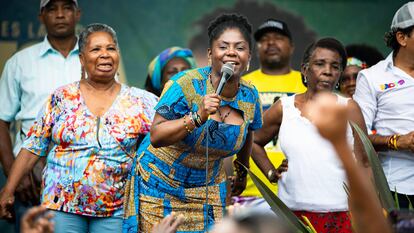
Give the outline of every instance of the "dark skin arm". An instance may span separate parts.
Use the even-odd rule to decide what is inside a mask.
[[[252,146],[253,142],[254,134],[255,133],[250,130],[249,130],[244,144],[240,151],[237,153],[237,157],[236,158],[235,163],[239,162],[246,167],[249,168],[249,161],[250,155],[252,151]],[[246,186],[246,176],[243,177],[236,173],[236,177],[229,177],[231,184],[232,196],[237,196],[241,194],[244,190]]]
[[[331,95],[324,94],[317,97],[305,106],[304,114],[318,129],[321,135],[332,143],[342,163],[349,182],[350,194],[350,206],[353,217],[355,221],[355,228],[356,232],[372,233],[381,232],[388,233],[392,232],[389,224],[383,214],[381,206],[372,184],[364,172],[361,166],[354,161],[351,149],[347,143],[346,137],[347,119],[347,113],[349,113],[349,108],[336,104],[336,98]]]
[[[9,132],[10,124],[10,122],[5,122],[7,121],[0,120],[0,161],[3,168],[3,171],[6,177],[7,177],[14,161],[14,156],[12,150],[12,145]]]
[[[414,152],[414,131],[404,135],[400,135],[400,136],[397,141],[397,147],[399,151],[405,150],[409,151]],[[389,150],[388,146],[388,142],[390,138],[392,135],[385,136],[376,134],[374,135],[369,135],[369,138],[374,147],[377,151],[385,151]]]
[[[151,133],[150,137],[151,143],[155,148],[159,147],[168,146],[173,144],[181,140],[186,137],[189,133],[185,127],[184,122],[184,117],[178,119],[172,120],[168,120],[156,113],[154,117],[153,123],[151,129]],[[210,94],[203,97],[203,100],[198,111],[202,121],[203,122],[207,121],[209,115],[215,114],[219,106],[221,100],[219,96],[215,94]],[[186,118],[186,123],[189,130],[193,130],[195,127],[190,121],[189,115],[187,113]]]
[[[275,103],[264,113],[263,122],[264,122],[262,128],[256,131],[254,139],[253,148],[252,159],[263,173],[267,176],[269,171],[272,170],[275,174],[275,178],[269,181],[275,182],[281,177],[281,173],[287,170],[287,160],[283,161],[281,166],[277,170],[270,161],[265,151],[264,146],[268,143],[277,135],[278,135],[283,115],[283,111],[281,102],[280,100]]]
[[[371,177],[372,177],[372,171],[371,171],[368,158],[363,147],[362,141],[360,139],[357,133],[353,128],[354,146],[354,153],[358,161],[364,169],[367,174]],[[348,102],[347,109],[349,121],[351,121],[358,125],[363,131],[364,132],[366,136],[367,134],[366,125],[360,108],[359,106],[354,100],[350,99]]]
[[[22,180],[32,169],[39,158],[38,156],[25,149],[22,149],[17,156],[16,160],[13,164],[6,184],[0,192],[0,218],[11,218],[12,216],[11,211],[11,207],[14,203],[14,194],[18,186]]]
[[[0,120],[0,160],[5,176],[8,177],[14,161],[14,157],[12,149],[12,146],[9,129],[10,127],[10,122],[5,122],[7,121]],[[24,177],[19,184],[16,190],[16,194],[19,200],[26,202],[37,202],[39,198],[39,195],[36,190],[33,178],[31,173],[30,173]]]

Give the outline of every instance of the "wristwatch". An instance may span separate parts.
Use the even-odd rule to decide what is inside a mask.
[[[267,174],[267,176],[268,180],[272,183],[277,183],[278,179],[277,177],[277,173],[275,169],[270,169]]]

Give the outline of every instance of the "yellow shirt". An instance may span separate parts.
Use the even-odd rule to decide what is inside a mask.
[[[275,97],[289,96],[298,93],[302,93],[306,91],[306,87],[303,85],[300,72],[293,70],[289,73],[284,75],[269,75],[262,73],[260,69],[243,76],[244,80],[249,82],[255,86],[259,92],[260,99],[264,110],[268,109],[273,104]],[[277,168],[281,163],[284,158],[284,156],[280,149],[279,145],[271,142],[265,147],[268,156],[274,166]],[[250,161],[250,170],[255,174],[272,190],[277,194],[277,184],[271,184],[266,177],[255,164],[251,158]],[[241,196],[249,196],[262,197],[262,196],[248,175],[246,188]]]

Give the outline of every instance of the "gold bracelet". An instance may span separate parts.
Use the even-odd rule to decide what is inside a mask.
[[[185,114],[183,119],[184,121],[185,130],[186,129],[188,133],[192,133],[192,130],[190,130],[187,124],[186,120],[186,116]]]
[[[397,142],[401,135],[399,134],[395,134],[391,136],[390,136],[387,141],[387,145],[389,149],[394,150],[398,150],[398,147]]]
[[[387,146],[390,150],[391,149],[393,148],[392,143],[392,137],[394,136],[389,136],[387,140]]]
[[[400,134],[395,134],[394,137],[393,145],[396,151],[397,149],[398,151],[398,147],[397,142],[400,137]]]

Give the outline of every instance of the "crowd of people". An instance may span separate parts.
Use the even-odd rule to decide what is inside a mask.
[[[120,83],[117,78],[120,54],[116,31],[106,24],[98,23],[87,25],[79,35],[75,35],[75,26],[82,14],[76,0],[40,0],[39,18],[48,31],[44,40],[13,55],[7,62],[0,80],[0,99],[3,106],[0,110],[0,160],[7,182],[0,192],[0,218],[15,219],[16,232],[88,232],[92,233],[121,232],[202,232],[229,233],[233,232],[286,233],[291,232],[290,226],[275,214],[255,186],[246,169],[258,175],[291,211],[301,220],[307,219],[317,233],[378,232],[393,232],[381,206],[377,193],[371,181],[373,175],[362,142],[349,122],[357,124],[369,138],[378,154],[390,188],[401,208],[409,208],[414,202],[414,102],[410,95],[414,90],[414,2],[407,3],[396,12],[385,42],[393,50],[385,59],[375,48],[362,44],[345,46],[334,37],[322,38],[310,44],[303,53],[300,71],[294,70],[290,64],[295,45],[291,30],[286,23],[271,17],[254,31],[247,18],[238,14],[223,14],[212,20],[206,30],[209,38],[207,54],[208,66],[198,67],[190,49],[170,46],[149,62],[145,90]],[[16,121],[23,122],[13,147],[9,133],[10,124]],[[255,45],[260,63],[260,69],[248,73]],[[344,188],[344,183],[350,188],[348,193]]]

